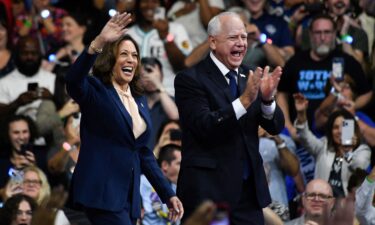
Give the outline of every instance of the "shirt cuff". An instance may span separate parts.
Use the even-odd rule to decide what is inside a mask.
[[[276,104],[274,100],[271,105],[265,105],[261,103],[262,116],[266,119],[270,120],[272,119],[276,108]]]
[[[237,120],[239,120],[243,115],[247,113],[246,109],[245,108],[240,101],[238,97],[236,100],[232,102],[232,105],[236,115]]]

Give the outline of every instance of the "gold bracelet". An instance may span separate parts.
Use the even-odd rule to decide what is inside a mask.
[[[95,40],[93,40],[90,45],[89,48],[90,48],[97,54],[99,54],[103,52],[103,48],[97,48],[95,45]]]

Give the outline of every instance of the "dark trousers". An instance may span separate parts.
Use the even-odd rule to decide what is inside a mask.
[[[252,178],[249,178],[243,182],[242,187],[242,191],[240,201],[235,205],[231,211],[230,216],[230,221],[231,225],[264,225],[264,218],[262,208],[258,205],[255,193],[255,185],[252,180]]]
[[[87,217],[93,225],[136,225],[136,223],[137,219],[131,218],[129,211],[127,209],[121,210],[123,211],[116,212],[104,210],[92,208],[86,208],[85,206],[85,212]]]

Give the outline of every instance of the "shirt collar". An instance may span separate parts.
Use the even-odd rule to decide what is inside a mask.
[[[213,53],[211,50],[210,55],[211,58],[215,64],[219,69],[224,76],[231,70],[229,69],[220,61],[219,61]],[[237,68],[235,69],[234,70],[238,75],[238,68]]]

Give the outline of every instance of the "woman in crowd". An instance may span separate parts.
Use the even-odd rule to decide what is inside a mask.
[[[13,225],[30,225],[31,223],[32,218],[33,214],[37,207],[35,200],[28,196],[23,194],[17,194],[8,199],[0,210],[0,224]]]
[[[0,78],[4,77],[6,75],[12,71],[15,67],[13,56],[10,50],[10,43],[8,39],[9,36],[5,20],[0,20]]]
[[[309,130],[306,112],[308,104],[308,100],[301,94],[299,93],[294,95],[295,105],[297,116],[294,127],[296,127],[301,143],[314,157],[316,161],[315,172],[315,178],[320,178],[327,181],[331,184],[333,191],[335,197],[342,197],[347,195],[347,187],[349,178],[353,170],[357,168],[365,169],[369,166],[371,153],[369,146],[361,143],[362,136],[361,136],[358,125],[355,120],[354,116],[349,112],[343,109],[333,112],[329,117],[326,126],[326,135],[320,139],[319,139]],[[351,140],[352,143],[347,145],[342,143],[341,136],[344,119],[349,119],[354,121],[354,134]]]
[[[140,215],[140,174],[143,173],[157,191],[162,200],[168,204],[170,211],[170,218],[174,221],[182,217],[183,211],[182,203],[175,195],[166,179],[162,174],[151,151],[147,146],[151,128],[146,99],[142,96],[139,81],[140,60],[138,47],[134,40],[127,35],[127,26],[131,21],[129,13],[122,13],[114,16],[108,21],[100,33],[91,43],[88,49],[82,52],[73,65],[66,78],[68,94],[79,104],[81,111],[81,122],[80,126],[81,142],[80,155],[73,175],[70,196],[74,204],[84,208],[86,215],[93,224],[119,224],[126,225],[135,224]],[[92,66],[92,76],[87,76]]]
[[[45,204],[49,199],[51,194],[51,190],[50,185],[44,172],[35,166],[29,166],[23,169],[23,178],[22,183],[16,183],[11,180],[7,185],[5,193],[6,200],[19,193],[21,189],[22,194],[26,195],[30,197],[35,200],[38,205]],[[62,210],[57,210],[57,213],[54,225],[65,225],[70,224],[65,214]]]

